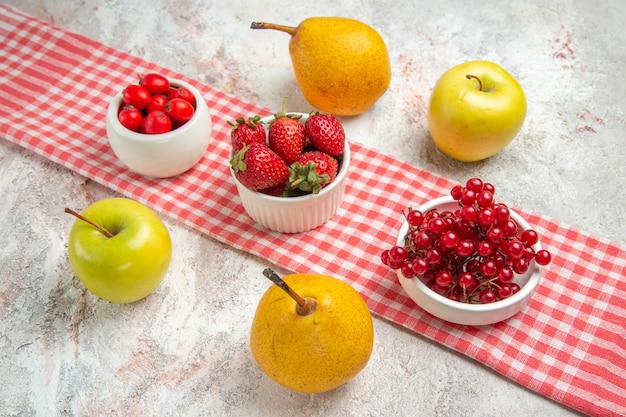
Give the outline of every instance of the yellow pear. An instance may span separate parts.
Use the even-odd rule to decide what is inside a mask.
[[[336,388],[349,381],[365,367],[372,353],[374,336],[372,318],[368,308],[359,293],[348,284],[336,278],[319,274],[292,274],[281,278],[269,268],[262,273],[276,284],[271,286],[260,299],[251,327],[250,346],[254,358],[262,370],[274,381],[295,391],[308,394],[325,392]]]
[[[311,105],[324,112],[345,116],[362,114],[370,108],[383,94],[389,86],[391,78],[391,67],[386,44],[378,32],[370,26],[358,20],[340,17],[312,17],[302,21],[297,27],[286,26],[260,22],[252,22],[251,29],[276,29],[290,34],[289,50],[296,78],[304,96]]]

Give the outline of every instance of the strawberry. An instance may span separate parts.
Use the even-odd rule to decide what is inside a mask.
[[[290,173],[289,182],[292,189],[297,189],[317,194],[321,189],[334,181],[338,171],[338,161],[333,157],[321,151],[310,151],[302,154],[289,168]]]
[[[256,190],[264,189],[274,187],[285,183],[289,178],[289,169],[286,163],[274,152],[266,144],[257,143],[253,143],[243,147],[243,148],[234,154],[230,161],[231,166],[234,171],[236,176],[243,185],[251,189]]]
[[[281,197],[288,196],[288,190],[286,190],[285,184],[280,184],[273,187],[257,190],[260,192],[264,194],[277,197]]]
[[[230,133],[231,137],[231,142],[234,152],[237,152],[245,146],[254,142],[266,144],[266,132],[262,122],[260,116],[256,115],[247,119],[240,117],[235,120],[235,124],[229,121],[227,122],[232,128]]]
[[[275,119],[270,125],[268,129],[268,141],[269,147],[281,157],[289,165],[296,161],[301,154],[306,141],[303,124],[299,120],[301,116],[299,115],[288,114],[284,112],[275,114]]]
[[[311,114],[305,123],[305,135],[317,149],[334,157],[340,157],[343,153],[345,141],[345,133],[343,127],[338,119],[333,115],[316,112]]]

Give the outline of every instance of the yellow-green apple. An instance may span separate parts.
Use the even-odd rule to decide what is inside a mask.
[[[458,65],[445,72],[435,84],[431,96],[428,111],[428,124],[433,141],[442,152],[460,161],[471,162],[487,158],[499,152],[511,142],[522,127],[526,114],[527,105],[524,91],[516,79],[499,65],[488,61],[475,60]]]
[[[109,198],[94,202],[80,214],[66,207],[65,211],[77,217],[69,233],[68,250],[70,263],[76,275],[86,288],[95,295],[109,301],[119,303],[130,303],[144,298],[157,288],[165,276],[170,263],[172,249],[171,240],[168,230],[155,212],[143,204],[128,198]]]

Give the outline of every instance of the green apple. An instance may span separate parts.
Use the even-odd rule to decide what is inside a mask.
[[[127,198],[109,198],[93,203],[80,214],[68,208],[64,209],[77,217],[69,233],[68,250],[70,263],[76,275],[86,288],[95,295],[109,301],[119,303],[130,303],[144,298],[157,288],[165,276],[170,263],[172,248],[169,232],[156,213],[143,204]]]
[[[444,73],[434,86],[431,96],[428,111],[428,124],[433,141],[440,150],[451,157],[464,162],[478,161],[489,157],[499,152],[515,138],[522,126],[526,115],[526,97],[520,84],[502,67],[492,62],[476,60],[457,65]]]

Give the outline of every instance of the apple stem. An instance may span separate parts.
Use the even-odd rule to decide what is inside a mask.
[[[279,277],[277,273],[270,268],[266,268],[263,272],[263,275],[268,278],[276,285],[286,292],[290,297],[296,301],[297,305],[296,311],[300,315],[308,315],[314,312],[316,307],[316,303],[315,299],[311,298],[304,298],[295,292],[293,290],[281,277]]]
[[[481,81],[479,77],[469,74],[465,76],[467,77],[465,78],[470,79],[476,79],[478,81],[479,85],[479,90],[482,91],[483,91],[483,86]]]
[[[106,237],[110,238],[114,236],[115,235],[99,224],[85,217],[79,213],[69,208],[65,208],[63,212],[71,214],[73,215],[79,219],[91,225],[101,231]]]
[[[288,33],[292,36],[297,32],[297,27],[287,26],[263,22],[252,22],[250,28],[253,29],[272,29],[282,31]]]

